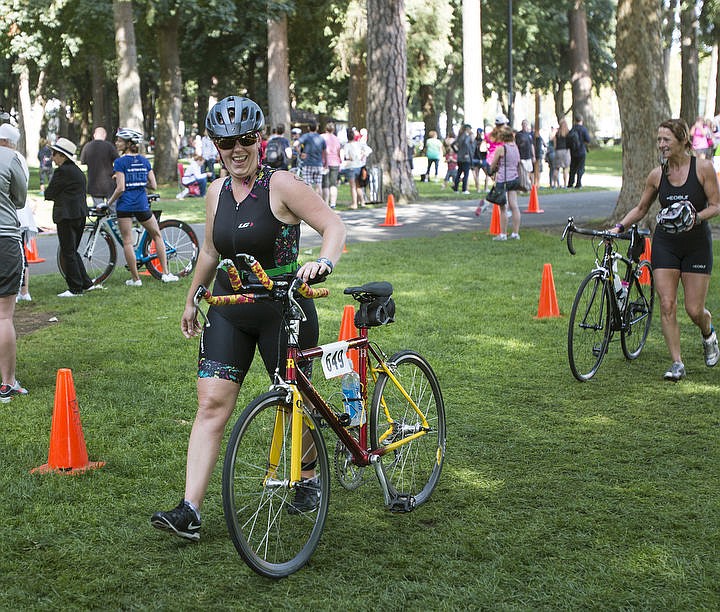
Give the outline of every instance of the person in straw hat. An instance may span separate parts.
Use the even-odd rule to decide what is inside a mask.
[[[77,148],[75,144],[66,138],[59,138],[51,147],[56,168],[44,193],[45,200],[53,201],[52,220],[56,224],[62,265],[68,288],[57,297],[75,297],[82,296],[84,291],[93,288],[93,284],[86,271],[81,258],[77,250],[83,234],[87,212],[86,177],[79,167],[75,156]]]

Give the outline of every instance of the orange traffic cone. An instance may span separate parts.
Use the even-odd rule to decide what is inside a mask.
[[[555,289],[554,281],[551,264],[546,263],[543,270],[541,287],[537,318],[559,317],[560,314]]]
[[[101,461],[95,462],[89,462],[85,443],[71,370],[63,367],[57,371],[55,399],[50,438],[50,445],[47,463],[31,470],[32,473],[45,473],[52,472],[64,474],[74,474],[101,467],[106,463]]]
[[[378,224],[381,226],[397,226],[401,225],[397,223],[395,215],[394,198],[393,194],[389,194],[387,200],[387,206],[386,215],[384,223]]]
[[[651,261],[651,240],[646,237],[645,240],[645,248],[639,259],[644,260]],[[650,273],[648,269],[644,268],[640,276],[639,280],[640,284],[645,285],[650,285],[651,281],[650,277]]]
[[[489,233],[494,236],[501,234],[500,217],[501,211],[501,207],[493,203]]]
[[[355,311],[353,305],[346,305],[343,312],[338,340],[340,341],[347,340],[358,337],[358,331],[354,323]],[[347,351],[349,357],[353,363],[353,368],[358,372],[359,362],[359,358],[358,349],[351,349]]]
[[[544,210],[540,209],[538,200],[537,187],[536,185],[532,185],[529,199],[528,208],[523,212],[530,213],[544,213]]]
[[[159,259],[157,259],[151,263],[149,261],[147,265],[151,265],[157,269],[161,273],[163,273],[162,265],[160,263]],[[151,241],[149,245],[148,252],[149,257],[153,255],[157,252],[156,249],[155,242]],[[151,276],[150,270],[146,269],[142,271],[138,270],[138,275]]]
[[[47,261],[43,258],[40,259],[35,238],[31,238],[25,246],[25,252],[26,260],[28,264],[35,263],[41,263]]]

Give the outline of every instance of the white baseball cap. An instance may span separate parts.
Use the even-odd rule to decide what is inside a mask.
[[[20,131],[9,123],[4,124],[0,125],[0,139],[4,139],[9,141],[13,145],[17,145],[20,138]]]

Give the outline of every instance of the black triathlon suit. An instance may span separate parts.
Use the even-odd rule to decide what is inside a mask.
[[[652,244],[651,263],[653,268],[677,269],[685,273],[711,274],[713,261],[711,230],[707,221],[701,221],[689,231],[672,234],[668,233],[658,224],[655,229]],[[661,175],[661,179],[658,191],[658,198],[662,209],[666,208],[678,201],[690,201],[698,213],[707,207],[707,199],[703,187],[697,177],[696,158],[691,157],[687,180],[683,186],[676,187],[669,183],[664,171]]]
[[[267,371],[272,376],[280,358],[279,371],[284,374],[287,337],[281,317],[281,305],[270,300],[260,300],[254,303],[210,307],[207,314],[210,326],[203,326],[199,352],[198,378],[220,378],[241,384],[250,367],[257,346]],[[246,253],[255,257],[271,277],[294,272],[298,269],[297,259],[299,250],[300,225],[290,225],[277,220],[270,208],[270,178],[276,170],[264,165],[260,170],[250,193],[242,202],[236,202],[233,195],[230,176],[226,179],[220,191],[214,220],[213,237],[214,244],[222,259],[231,259],[237,263],[235,254]],[[299,342],[301,348],[316,347],[319,335],[317,314],[312,299],[299,298],[299,302],[307,317],[307,321],[301,323]],[[220,268],[217,273],[212,293],[219,296],[234,294],[226,272]],[[246,266],[237,265],[239,271],[247,270]]]

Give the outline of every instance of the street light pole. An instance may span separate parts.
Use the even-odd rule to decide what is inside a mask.
[[[513,78],[513,62],[512,58],[513,40],[512,34],[513,30],[512,4],[512,0],[508,0],[508,72],[507,76],[508,80],[508,113],[509,125],[513,127],[513,103],[514,99]]]

